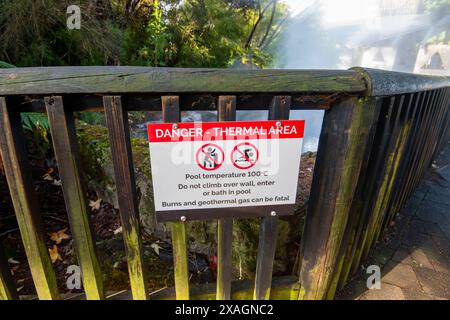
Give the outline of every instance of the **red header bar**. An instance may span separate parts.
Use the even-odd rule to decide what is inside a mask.
[[[290,120],[272,121],[218,122],[199,122],[169,123],[147,124],[149,142],[169,142],[192,141],[236,140],[257,139],[274,139],[303,138],[305,121],[303,120]]]

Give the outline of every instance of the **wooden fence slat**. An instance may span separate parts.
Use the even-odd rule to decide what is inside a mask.
[[[360,238],[369,219],[367,207],[369,206],[368,198],[373,191],[374,185],[377,178],[378,171],[377,169],[382,161],[384,150],[388,140],[389,134],[389,127],[385,120],[391,117],[393,110],[394,103],[393,99],[388,105],[385,98],[380,100],[380,109],[377,116],[377,122],[375,130],[375,136],[373,140],[373,146],[368,161],[367,170],[364,174],[364,180],[357,181],[363,184],[359,190],[361,194],[356,194],[351,206],[352,214],[358,217],[358,222],[352,232],[350,245],[347,249],[341,269],[341,273],[338,285],[339,289],[346,283],[347,279],[352,272],[352,264],[359,248]]]
[[[272,280],[273,265],[275,254],[278,230],[279,217],[275,216],[273,217],[263,217],[260,225],[257,261],[255,280],[254,300],[269,300]]]
[[[390,99],[395,101],[395,113],[393,118],[387,119],[389,128],[389,140],[386,151],[379,173],[377,181],[374,190],[374,196],[371,201],[369,217],[370,217],[361,242],[360,245],[361,254],[359,256],[359,260],[358,265],[367,258],[367,256],[371,247],[373,235],[377,227],[377,223],[382,211],[383,201],[387,193],[390,182],[392,169],[393,169],[395,155],[398,142],[401,115],[403,111],[403,106],[404,96],[397,96]]]
[[[338,261],[338,254],[349,213],[350,208],[364,156],[361,150],[365,150],[368,142],[370,124],[374,121],[374,108],[367,108],[367,100],[351,97],[334,104],[330,110],[326,111],[323,122],[310,196],[304,231],[302,239],[302,258],[300,266],[300,287],[299,299],[325,299],[333,278],[333,271]]]
[[[14,112],[7,106],[5,98],[0,97],[0,149],[6,176],[11,197],[25,250],[38,296],[42,300],[58,299],[59,295],[55,275],[44,238],[41,218],[31,176],[31,169],[28,162],[20,116],[19,112]]]
[[[366,146],[364,152],[364,156],[355,192],[350,209],[348,220],[341,243],[338,256],[339,260],[335,266],[334,277],[327,294],[327,299],[333,299],[336,291],[344,286],[340,281],[342,278],[343,270],[347,256],[350,254],[352,246],[355,240],[357,226],[362,222],[360,213],[363,203],[363,193],[369,165],[370,156],[374,147],[374,141],[377,128],[379,115],[381,110],[382,103],[382,99],[378,98],[367,99],[366,106],[369,110],[373,110],[373,114],[369,112],[367,113],[373,121],[367,123],[368,129],[368,136]]]
[[[414,163],[416,155],[419,151],[418,146],[422,138],[422,123],[426,118],[428,111],[426,104],[424,102],[429,99],[431,92],[423,92],[418,100],[419,108],[416,125],[415,125],[413,133],[414,135],[412,144],[412,148],[407,158],[407,169],[405,175],[405,181],[403,184],[403,190],[401,195],[395,206],[394,212],[398,213],[404,205],[406,201],[409,197],[409,187],[412,180],[415,175],[416,168]]]
[[[401,124],[399,124],[398,132],[392,156],[392,161],[390,171],[387,180],[386,189],[381,201],[380,209],[374,232],[369,240],[369,248],[372,248],[376,243],[380,235],[384,229],[383,227],[385,218],[389,209],[390,200],[399,190],[393,187],[399,175],[399,171],[401,168],[401,161],[404,155],[408,137],[411,129],[411,124],[410,119],[412,110],[411,106],[413,98],[412,94],[408,95],[406,110],[403,106],[403,109],[405,109],[403,118],[401,120]],[[402,104],[405,104],[404,100]]]
[[[392,218],[396,213],[396,206],[399,200],[402,196],[404,192],[407,174],[409,169],[410,169],[409,164],[410,155],[411,155],[414,149],[414,142],[416,138],[416,129],[418,125],[419,119],[420,110],[418,107],[422,94],[422,92],[412,94],[411,101],[414,106],[411,113],[411,119],[408,119],[407,122],[410,126],[409,131],[407,134],[407,139],[404,154],[401,160],[399,174],[394,186],[395,194],[391,198],[388,207],[387,217],[384,222],[382,229],[386,229],[389,225]]]
[[[273,265],[275,254],[278,231],[278,222],[279,218],[274,211],[274,216],[262,217],[261,222],[259,236],[258,250],[255,283],[254,300],[268,300],[270,297],[270,292],[272,279]],[[272,100],[271,104],[269,107],[269,120],[288,120],[291,106],[291,96],[275,96]]]
[[[73,113],[64,106],[62,97],[58,96],[45,98],[46,107],[49,120],[51,134],[65,201],[66,208],[68,216],[77,257],[81,269],[84,288],[87,299],[92,300],[104,299],[103,283],[103,279],[99,263],[97,258],[95,244],[89,221],[89,210],[87,205],[85,189],[80,176],[79,159]]]
[[[374,198],[378,189],[381,179],[382,181],[383,166],[387,157],[390,140],[392,133],[394,120],[398,110],[397,105],[399,100],[394,97],[389,97],[384,99],[382,112],[377,130],[377,136],[374,143],[378,146],[373,151],[371,157],[370,169],[366,182],[363,205],[361,212],[362,218],[362,222],[358,228],[356,235],[356,240],[354,243],[352,251],[346,266],[346,276],[354,273],[358,270],[360,260],[362,255],[363,243],[369,228],[369,224],[372,218],[371,214],[374,203]]]
[[[233,218],[224,218],[217,221],[217,259],[218,257],[217,266],[217,285],[216,300],[230,300],[231,296],[232,259],[232,238]],[[236,96],[219,96],[218,103],[218,121],[236,121]]]
[[[438,144],[435,149],[435,153],[433,154],[432,159],[435,159],[440,151],[442,150],[444,143],[446,143],[446,139],[448,136],[449,131],[450,133],[450,117],[449,98],[449,94],[450,90],[447,88],[444,89],[445,98],[443,102],[443,106],[446,110],[446,114],[443,126],[444,126],[443,129],[440,134]]]
[[[421,133],[420,134],[417,139],[417,141],[414,145],[414,151],[413,153],[414,157],[411,156],[408,160],[409,171],[402,193],[402,195],[395,206],[395,210],[392,210],[391,216],[386,223],[386,225],[392,221],[397,213],[401,210],[403,206],[409,198],[410,194],[416,187],[412,188],[412,183],[419,174],[417,170],[418,169],[417,164],[415,164],[417,158],[421,152],[420,152],[423,140],[424,136],[429,129],[426,127],[422,127],[423,123],[427,118],[423,116],[417,130],[416,131]],[[428,110],[427,115],[432,111],[431,102],[425,106],[421,106]],[[430,92],[429,97],[430,95],[434,92]],[[426,142],[425,146],[429,144]],[[427,104],[429,101],[427,99]]]
[[[416,148],[412,164],[411,178],[407,187],[408,191],[407,196],[403,200],[402,207],[409,198],[416,186],[421,166],[421,155],[427,142],[425,138],[432,122],[434,115],[434,110],[432,107],[432,103],[436,96],[436,91],[429,91],[427,97],[426,101],[422,101],[422,107],[425,111],[423,118],[420,124],[419,131],[419,139],[416,145]]]
[[[174,272],[176,296],[177,300],[189,300],[189,279],[188,260],[186,226],[184,221],[180,222],[171,222],[173,254],[174,260]],[[179,96],[162,96],[162,104],[163,122],[171,122],[175,123],[180,121]]]
[[[430,162],[434,153],[436,138],[437,133],[439,132],[443,123],[445,119],[445,113],[446,109],[442,103],[445,97],[444,93],[444,89],[438,89],[438,97],[435,102],[434,108],[436,108],[436,114],[434,122],[433,120],[433,125],[429,133],[429,143],[426,144],[426,150],[424,153],[424,171],[430,164]]]
[[[141,238],[139,214],[131,148],[127,110],[124,110],[120,96],[104,96],[104,108],[106,121],[109,133],[109,138],[115,176],[116,187],[121,220],[122,230],[127,256],[128,269],[132,293],[134,300],[148,300],[148,295],[147,284],[145,274]]]
[[[0,245],[0,300],[17,300],[19,297],[16,287],[14,283],[7,259],[5,255],[2,247]]]

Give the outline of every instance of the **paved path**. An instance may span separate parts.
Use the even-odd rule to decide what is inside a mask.
[[[366,284],[367,274],[363,268],[360,273],[353,278],[343,290],[336,295],[336,299],[385,300],[450,299],[450,141],[433,166],[427,173],[424,180],[417,189],[393,226],[385,234],[364,266],[375,264],[380,266],[382,271],[381,289],[368,290]]]

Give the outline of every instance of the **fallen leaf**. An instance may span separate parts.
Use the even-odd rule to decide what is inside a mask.
[[[56,180],[56,178],[53,182],[53,185],[60,186],[62,185],[61,180]]]
[[[122,233],[122,226],[120,226],[120,227],[113,231],[114,235],[116,235],[120,233]]]
[[[52,249],[48,249],[49,251],[49,253],[52,263],[54,263],[58,260],[62,261],[62,257],[60,255],[58,251],[58,248],[55,244]]]
[[[49,235],[51,240],[55,242],[57,243],[55,244],[60,244],[62,240],[70,239],[70,236],[65,233],[67,230],[67,228],[66,228],[59,231],[50,233]]]
[[[8,263],[13,264],[20,264],[20,262],[11,257],[11,258],[8,259]]]
[[[151,243],[151,248],[155,251],[158,256],[159,256],[159,250],[162,249],[161,245],[160,247],[158,243],[153,243],[152,245]]]
[[[99,197],[96,201],[90,200],[89,205],[90,206],[92,211],[95,210],[99,210],[101,203],[102,199],[100,198]]]
[[[54,180],[49,173],[47,173],[43,175],[42,178],[47,181],[52,181]]]

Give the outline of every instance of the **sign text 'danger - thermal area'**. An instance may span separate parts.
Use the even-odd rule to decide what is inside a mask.
[[[148,138],[149,142],[155,206],[158,221],[167,221],[183,219],[210,219],[224,217],[249,217],[293,214],[295,202],[305,122],[301,119],[280,121],[217,122],[199,123],[170,123],[148,124]]]

